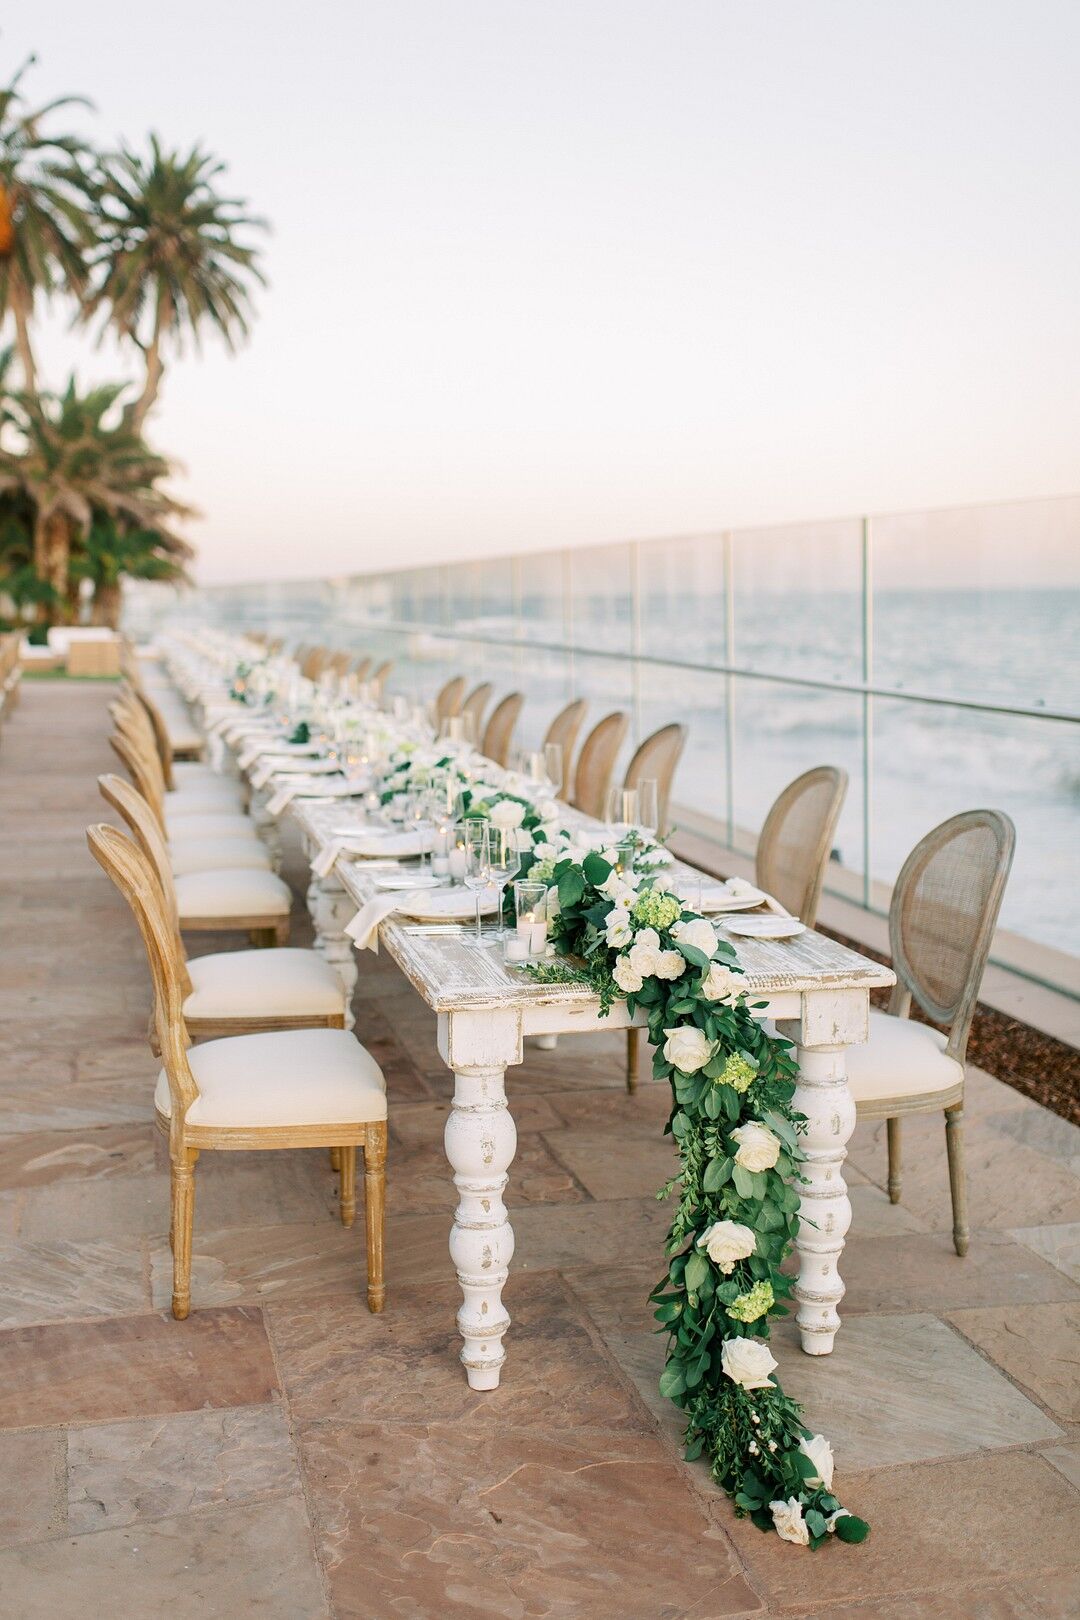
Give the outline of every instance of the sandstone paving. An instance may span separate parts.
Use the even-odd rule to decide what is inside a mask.
[[[888,1203],[883,1125],[858,1126],[845,1172],[854,1209],[834,1356],[804,1357],[789,1322],[774,1335],[783,1381],[835,1444],[841,1497],[874,1523],[870,1542],[806,1555],[739,1522],[702,1465],[681,1460],[679,1413],[656,1389],[664,1352],[648,1308],[669,1216],[653,1195],[669,1168],[667,1085],[651,1081],[646,1047],[637,1093],[625,1092],[623,1033],[561,1039],[550,1052],[530,1042],[506,1081],[521,1143],[506,1195],[518,1245],[505,1297],[513,1318],[500,1390],[470,1392],[458,1364],[457,1288],[446,1248],[455,1193],[440,1148],[454,1083],[435,1051],[435,1021],[385,958],[361,957],[356,1030],[386,1070],[390,1103],[388,1309],[376,1318],[365,1309],[363,1223],[346,1232],[336,1215],[336,1181],[324,1152],[203,1154],[197,1167],[192,1316],[171,1320],[166,1145],[153,1124],[147,971],[132,918],[85,851],[84,824],[107,818],[93,778],[114,763],[106,743],[108,688],[41,685],[25,693],[0,752],[0,870],[7,926],[0,947],[0,1323],[0,1557],[0,1612],[86,1620],[87,1615],[419,1620],[506,1615],[513,1620],[708,1620],[728,1615],[817,1616],[821,1620],[1072,1620],[1078,1583],[1075,1315],[1080,1289],[1075,1130],[991,1075],[970,1070],[966,1110],[974,1232],[967,1259],[952,1252],[941,1119],[904,1121],[904,1198]],[[287,827],[285,872],[296,890],[293,944],[310,943],[305,864]],[[56,803],[39,824],[46,860],[27,861],[46,775]],[[201,936],[192,953],[247,945],[243,937]]]

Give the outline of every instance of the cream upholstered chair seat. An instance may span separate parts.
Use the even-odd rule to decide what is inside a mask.
[[[266,847],[257,837],[249,838],[240,835],[208,839],[198,838],[188,839],[179,834],[169,841],[169,858],[174,875],[179,877],[197,873],[229,869],[272,870],[272,858]]]
[[[180,835],[188,839],[242,836],[249,835],[256,839],[258,835],[251,820],[239,810],[195,811],[188,813],[174,811],[171,807],[166,811],[165,820],[166,833],[169,838]]]
[[[187,1060],[199,1094],[186,1110],[185,1125],[235,1129],[362,1124],[387,1119],[386,1085],[378,1062],[347,1032],[327,1028],[237,1036],[190,1047]],[[165,1069],[160,1070],[155,1091],[155,1107],[163,1120],[171,1117],[171,1096]]]
[[[895,1103],[901,1112],[903,1099],[917,1097],[924,1099],[951,1092],[962,1092],[964,1066],[946,1051],[948,1037],[944,1032],[908,1018],[902,1018],[871,1008],[869,1020],[869,1041],[847,1050],[847,1074],[858,1108],[865,1116],[882,1105]]]
[[[215,813],[220,810],[240,810],[240,800],[236,785],[220,777],[213,777],[206,780],[178,781],[177,786],[166,793],[165,800],[166,810],[174,806],[185,813]]]
[[[271,1018],[295,1016],[332,1016],[344,1013],[345,995],[342,981],[331,965],[312,949],[282,948],[278,949],[215,953],[190,959],[187,965],[192,987],[183,1004],[184,1019]]]
[[[273,918],[288,914],[291,909],[292,894],[287,885],[272,872],[258,869],[226,869],[190,873],[175,879],[177,905],[182,924],[189,918],[260,917]]]

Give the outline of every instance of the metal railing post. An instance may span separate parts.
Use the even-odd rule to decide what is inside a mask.
[[[725,647],[725,664],[729,667],[725,679],[725,753],[727,843],[733,849],[735,842],[735,732],[736,710],[734,665],[735,661],[735,614],[733,533],[727,530],[722,537],[722,570],[724,601]]]

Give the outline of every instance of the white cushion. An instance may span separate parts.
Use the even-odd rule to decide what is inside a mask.
[[[848,1077],[857,1102],[878,1104],[886,1100],[928,1095],[947,1090],[963,1081],[964,1067],[944,1050],[948,1040],[945,1034],[924,1024],[870,1009],[869,1042],[848,1048],[846,1056]]]
[[[217,809],[178,815],[167,806],[165,816],[168,837],[179,836],[189,840],[199,837],[257,836],[253,821],[239,810]]]
[[[308,949],[283,948],[216,953],[191,959],[187,968],[194,987],[184,1003],[184,1016],[210,1018],[312,1015],[343,1015],[345,1008],[345,992],[339,975],[316,951]]]
[[[230,869],[252,869],[268,871],[272,869],[272,859],[265,845],[257,838],[234,837],[190,840],[178,836],[170,840],[168,853],[174,876]]]
[[[188,1124],[239,1128],[366,1123],[386,1119],[385,1081],[377,1063],[348,1031],[318,1029],[229,1037],[189,1048],[188,1060],[200,1094],[185,1114]],[[167,1118],[171,1113],[171,1099],[164,1070],[160,1071],[155,1092],[155,1107]]]
[[[176,761],[173,768],[177,791],[183,793],[192,787],[200,787],[208,783],[217,785],[228,790],[237,801],[240,797],[241,785],[235,777],[218,773],[211,765],[196,761]]]
[[[186,874],[175,879],[175,888],[181,924],[189,917],[216,919],[254,916],[278,919],[290,913],[292,896],[288,886],[274,873],[256,869],[225,869]]]
[[[215,778],[209,781],[179,782],[177,788],[166,793],[165,802],[168,813],[175,813],[181,816],[206,813],[243,813],[235,787],[219,778]]]

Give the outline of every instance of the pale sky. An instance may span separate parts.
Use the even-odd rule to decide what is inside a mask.
[[[156,129],[169,144],[202,140],[229,164],[231,186],[274,222],[254,339],[234,360],[215,345],[170,366],[151,436],[188,469],[179,491],[206,514],[191,530],[203,580],[323,573],[855,513],[1080,491],[1080,9],[1075,0],[329,0],[190,0],[180,9],[111,0],[56,0],[8,14],[0,44],[5,73],[34,48],[33,96],[86,92],[99,111],[78,121],[101,145]],[[59,386],[74,362],[86,380],[117,374],[116,352],[74,339],[57,319],[37,340],[45,379]]]

